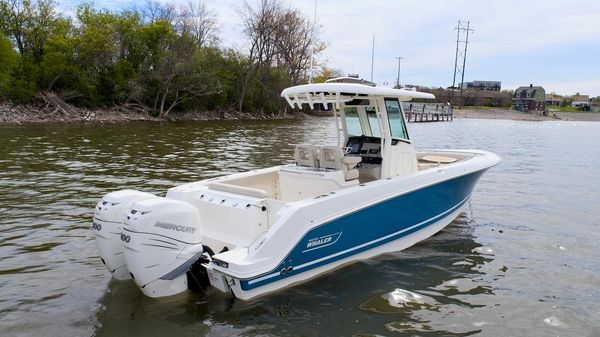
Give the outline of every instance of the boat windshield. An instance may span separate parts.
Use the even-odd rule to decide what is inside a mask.
[[[381,133],[379,129],[379,126],[377,118],[376,111],[375,107],[370,106],[365,108],[367,115],[371,131],[371,135],[369,136],[376,137],[381,137]]]
[[[402,118],[402,114],[400,104],[398,100],[390,98],[385,98],[385,104],[387,113],[392,137],[404,139],[408,140],[409,138],[404,119]]]
[[[359,136],[363,135],[359,118],[358,112],[356,107],[347,107],[344,109],[347,131],[349,136]]]
[[[345,120],[347,131],[349,136],[360,136],[364,135],[372,137],[381,137],[381,134],[376,113],[375,107],[371,106],[358,107],[356,106],[344,107]],[[359,108],[362,111],[359,115]]]

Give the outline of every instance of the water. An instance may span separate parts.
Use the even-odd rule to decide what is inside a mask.
[[[335,141],[332,119],[314,118],[298,121],[226,122],[0,126],[0,336],[318,336],[600,336],[600,123],[578,122],[526,122],[491,120],[456,120],[452,123],[410,124],[408,129],[419,148],[481,148],[497,152],[505,161],[482,177],[466,212],[441,233],[405,251],[360,262],[299,286],[248,302],[233,300],[216,292],[184,294],[166,299],[144,298],[132,283],[112,281],[99,260],[91,230],[92,207],[103,194],[126,186],[159,194],[177,184],[223,174],[291,162],[294,143]]]

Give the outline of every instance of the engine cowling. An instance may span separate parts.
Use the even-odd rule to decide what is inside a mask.
[[[141,200],[156,197],[152,194],[133,190],[122,190],[106,194],[98,203],[95,209],[92,227],[94,231],[98,250],[101,258],[107,268],[115,279],[123,280],[132,278],[125,264],[121,240],[121,233],[122,221],[126,214],[134,203]]]
[[[203,251],[202,246],[202,231],[199,212],[197,208],[186,202],[159,197],[151,198],[134,203],[125,218],[121,238],[124,249],[125,262],[135,282],[145,295],[152,297],[160,297],[173,295],[188,290],[186,273],[192,264],[200,258]]]

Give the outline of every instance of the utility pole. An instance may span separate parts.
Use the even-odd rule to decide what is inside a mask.
[[[400,71],[401,59],[403,59],[404,58],[399,56],[395,58],[399,59],[398,60],[398,66],[397,81],[397,85],[396,85],[399,90],[400,86]]]
[[[467,21],[466,25],[459,20],[456,29],[457,33],[456,48],[453,81],[451,95],[451,102],[453,101],[454,93],[456,86],[456,76],[459,72],[461,77],[460,88],[460,103],[459,107],[462,108],[463,104],[464,72],[465,74],[466,61],[467,49],[468,43],[469,33],[473,31],[470,27],[470,23],[471,22]],[[464,42],[464,51],[461,51],[460,44]],[[465,36],[465,40],[461,40],[461,36]],[[459,57],[462,62],[459,63]]]
[[[312,46],[310,62],[310,66],[309,83],[313,83],[313,68],[314,67],[313,62],[315,49],[314,42],[313,40]],[[316,24],[317,10],[317,1],[319,0],[315,0],[315,6],[314,13],[313,24],[311,28],[311,38],[314,38],[315,34],[314,32],[314,28]]]
[[[373,82],[373,78],[374,62],[374,56],[375,40],[375,36],[373,33],[372,46],[372,52],[371,69],[371,74],[370,81]]]
[[[453,81],[451,90],[451,96],[450,103],[453,104],[454,91],[456,87],[456,82],[455,84],[457,68],[458,55],[459,45],[460,31],[459,29],[460,25],[460,21],[458,21],[458,24],[456,29],[455,30],[457,31],[456,48],[455,58],[454,69]]]

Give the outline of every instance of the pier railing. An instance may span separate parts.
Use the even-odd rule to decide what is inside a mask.
[[[451,121],[453,120],[453,110],[452,106],[447,105],[438,103],[439,104],[429,104],[404,102],[403,107],[404,111],[407,121],[412,122],[428,122]]]

